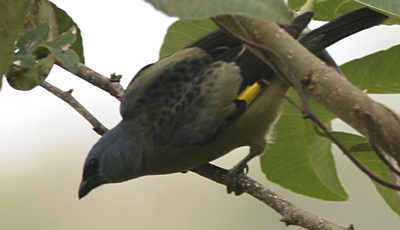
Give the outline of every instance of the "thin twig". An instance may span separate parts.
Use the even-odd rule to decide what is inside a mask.
[[[65,92],[45,81],[41,84],[42,87],[53,94],[61,99],[72,107],[80,114],[93,126],[93,130],[100,135],[102,135],[109,130],[101,124],[90,112],[86,109],[71,95],[72,91],[72,90]]]
[[[119,80],[121,78],[108,78],[94,71],[81,63],[78,64],[78,69],[77,73],[72,73],[84,80],[90,83],[95,86],[100,88],[109,93],[114,97],[120,101],[124,93],[124,88],[120,85]],[[66,70],[70,72],[69,70],[64,67],[62,63],[58,59],[55,63]],[[114,76],[116,75],[111,75]]]
[[[285,223],[287,226],[294,225],[302,227],[306,229],[313,230],[321,229],[328,230],[348,230],[353,228],[345,228],[323,219],[308,212],[296,206],[278,195],[268,188],[244,174],[240,174],[237,176],[238,186],[240,190],[242,190],[250,195],[268,205],[282,216],[281,221]],[[227,185],[227,179],[228,171],[211,164],[207,164],[190,170],[200,175],[223,185]]]
[[[380,184],[386,187],[396,190],[400,191],[400,186],[386,181],[381,178],[373,173],[354,157],[351,153],[332,133],[314,114],[310,113],[309,112],[308,117],[308,118],[312,120],[316,125],[324,131],[324,132],[332,141],[355,165],[371,179]],[[373,147],[375,146],[374,144]]]

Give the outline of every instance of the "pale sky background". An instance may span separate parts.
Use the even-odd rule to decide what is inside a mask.
[[[271,209],[247,195],[238,197],[227,195],[224,187],[191,173],[146,177],[120,184],[106,185],[94,190],[82,200],[78,200],[77,195],[84,160],[90,148],[99,138],[84,119],[64,102],[39,87],[27,92],[12,90],[5,81],[0,96],[2,111],[0,115],[0,182],[0,229],[208,229],[301,229],[297,227],[285,227],[279,220],[280,216]],[[124,87],[141,67],[158,59],[158,52],[167,28],[175,19],[165,16],[143,1],[102,1],[54,0],[55,4],[70,14],[82,31],[87,66],[104,75],[115,73],[123,75],[122,83]],[[266,180],[259,170],[258,159],[250,163],[250,176],[271,188],[280,195],[297,205],[332,222],[345,226],[353,223],[357,229],[375,229],[396,230],[400,224],[399,217],[391,211],[382,200],[369,180],[351,164],[347,158],[339,153],[335,155],[340,177],[350,196],[350,202],[326,202],[294,194]],[[73,95],[107,127],[111,129],[120,119],[117,100],[100,90],[59,68],[54,68],[48,78],[49,82],[64,90],[74,89]],[[334,58],[341,63],[377,50],[385,49],[400,43],[400,27],[380,27],[358,34],[335,45],[329,50]],[[217,161],[218,165],[229,168],[247,153],[231,153]],[[399,113],[399,98],[379,96],[378,99]],[[344,125],[336,122],[335,128],[344,129]]]

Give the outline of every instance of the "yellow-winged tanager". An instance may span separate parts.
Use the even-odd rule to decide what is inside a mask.
[[[147,175],[164,174],[186,171],[209,162],[241,146],[250,146],[249,159],[264,152],[267,144],[266,137],[278,116],[283,99],[276,89],[286,92],[289,86],[272,72],[271,68],[245,48],[240,41],[220,29],[202,38],[190,46],[143,68],[136,75],[129,85],[122,99],[120,110],[123,120],[115,127],[106,133],[92,148],[84,164],[83,177],[79,190],[79,198],[84,197],[93,189],[103,184],[121,182]],[[303,36],[299,41],[311,51],[329,64],[336,66],[324,50],[328,46],[347,36],[380,23],[387,19],[384,15],[365,8],[343,16]],[[313,13],[307,13],[295,19],[293,24],[283,28],[293,36],[297,38],[310,21]],[[274,90],[260,82],[265,79],[275,86]]]

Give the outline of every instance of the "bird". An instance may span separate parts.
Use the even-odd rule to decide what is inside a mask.
[[[130,82],[121,100],[120,111],[122,119],[116,126],[104,134],[92,148],[85,161],[78,195],[80,200],[99,185],[122,182],[144,176],[185,172],[214,160],[241,146],[250,146],[250,154],[232,169],[237,172],[241,170],[249,160],[263,153],[267,146],[267,136],[272,130],[280,114],[280,108],[283,102],[282,94],[288,90],[289,84],[277,76],[269,66],[253,54],[237,39],[222,29],[217,29],[187,47],[142,68]],[[364,8],[342,16],[308,33],[304,32],[313,15],[311,11],[295,18],[292,24],[282,27],[307,48],[332,67],[338,67],[325,51],[326,47],[350,35],[383,22],[387,17],[368,8]]]

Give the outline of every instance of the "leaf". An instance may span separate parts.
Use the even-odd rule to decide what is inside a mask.
[[[23,36],[20,39],[16,44],[19,50],[12,58],[12,65],[6,75],[8,83],[15,89],[20,90],[29,90],[41,84],[46,78],[55,62],[55,58],[49,50],[40,46],[48,39],[50,32],[50,28],[48,24],[43,24],[34,29],[32,29]]]
[[[361,4],[370,7],[374,7],[372,8],[377,9],[394,14],[395,15],[400,15],[400,2],[397,0],[356,0],[353,2],[357,2]]]
[[[342,65],[341,68],[349,80],[355,85],[362,89],[368,90],[368,93],[400,93],[400,64],[399,66],[400,58],[399,54],[400,52],[400,44],[387,50],[378,52],[364,57],[360,59],[356,59]]]
[[[43,24],[48,24],[50,29],[48,40],[51,40],[58,36],[58,30],[54,12],[49,1],[47,0],[34,0],[36,1],[32,1],[28,14],[26,17],[26,22],[23,29],[20,34],[24,35],[25,34],[29,32],[30,30],[35,29],[39,26]]]
[[[341,15],[354,11],[358,9],[367,7],[382,13],[390,17],[382,24],[386,24],[390,25],[395,24],[400,24],[400,19],[399,15],[400,13],[400,9],[398,0],[388,0],[384,1],[378,0],[357,0],[353,1],[346,1],[341,4],[336,10],[337,15]]]
[[[150,3],[157,9],[170,16],[176,16],[182,18],[205,18],[225,14],[243,14],[267,20],[271,20],[283,24],[290,24],[292,17],[292,13],[287,8],[283,0],[278,0],[167,0],[169,1],[161,0],[145,0]]]
[[[317,2],[314,8],[314,19],[322,21],[330,21],[340,16],[356,10],[358,9],[367,7],[380,12],[390,17],[384,24],[400,24],[400,19],[399,15],[400,7],[395,6],[399,4],[398,0],[326,0],[324,1],[317,1]],[[289,0],[288,4],[291,9],[298,11],[302,5],[307,1],[305,0]]]
[[[42,83],[49,73],[56,59],[62,62],[64,67],[73,73],[76,73],[78,69],[79,57],[71,48],[76,40],[77,35],[79,31],[75,26],[58,36],[56,17],[53,8],[57,10],[60,29],[63,29],[67,25],[75,24],[66,13],[55,6],[50,4],[47,0],[40,0],[31,5],[30,14],[31,20],[25,24],[24,34],[17,43],[19,50],[14,56],[12,60],[13,64],[6,76],[9,83],[13,88],[21,90],[29,90]],[[82,54],[81,58],[83,59],[83,48],[78,49]],[[39,26],[36,25],[40,22]]]
[[[56,48],[62,48],[63,46],[67,46],[72,47],[72,43],[74,43],[76,39],[77,30],[74,26],[67,31],[63,33],[59,36],[53,40],[46,43],[48,46]]]
[[[218,28],[212,20],[208,19],[202,19],[198,20],[192,19],[181,19],[174,23],[169,27],[162,46],[160,52],[160,58],[168,55],[176,51],[185,47],[191,43],[197,40],[201,37],[209,33]]]
[[[26,54],[31,52],[39,45],[43,44],[48,40],[50,31],[50,28],[48,24],[42,24],[37,27],[38,28],[32,29],[30,30],[17,41],[16,45],[19,50],[17,54]]]
[[[393,183],[393,181],[391,177],[387,167],[378,157],[375,152],[371,151],[371,147],[361,148],[359,146],[367,146],[367,140],[361,136],[348,133],[340,132],[334,132],[335,137],[343,144],[348,148],[352,150],[352,154],[361,162],[371,171],[377,175],[379,175],[381,178]],[[392,210],[400,216],[400,204],[399,199],[398,192],[394,190],[381,185],[374,181],[373,182],[375,186],[382,197]]]
[[[19,50],[14,55],[12,59],[12,63],[6,75],[8,83],[15,89],[20,90],[29,90],[42,83],[46,78],[55,62],[55,58],[48,49],[41,47],[45,42],[53,39],[58,36],[57,24],[56,24],[54,12],[50,4],[47,0],[38,0],[32,2],[29,9],[29,12],[26,17],[27,19],[20,33],[20,37],[17,42],[16,45]]]
[[[49,47],[49,48],[54,55],[63,63],[63,67],[65,68],[72,73],[75,74],[78,72],[79,57],[78,56],[74,51],[75,50],[69,50],[65,52],[60,49],[56,49]]]
[[[25,22],[25,16],[29,8],[31,0],[21,0],[17,1],[13,0],[0,0],[0,50],[0,86],[1,88],[2,77],[8,70],[15,48],[14,44],[16,40],[18,40],[19,33],[23,26]]]
[[[63,67],[64,67],[72,73],[77,73],[78,70],[79,58],[75,51],[71,49],[73,43],[75,42],[77,34],[77,28],[73,27],[67,31],[63,33],[55,39],[52,41],[46,43],[46,46],[55,57],[62,63]]]
[[[81,63],[85,62],[84,58],[83,43],[81,32],[78,26],[68,14],[63,10],[59,8],[53,3],[51,3],[54,10],[58,26],[58,29],[60,33],[67,31],[69,29],[74,26],[77,29],[76,40],[72,45],[71,49],[75,51],[78,56]]]
[[[269,180],[295,192],[300,194],[325,200],[340,201],[348,200],[348,196],[338,179],[335,163],[331,151],[331,140],[314,132],[316,128],[312,122],[303,118],[299,111],[287,103],[284,106],[284,111],[274,129],[273,142],[261,158],[261,163],[262,169]],[[330,128],[330,120],[335,117],[318,105],[312,104],[313,112],[319,114],[321,121]],[[295,96],[294,91],[290,91],[290,97]]]
[[[13,62],[13,66],[7,74],[7,80],[10,85],[15,89],[22,90],[29,90],[41,84],[45,80],[49,73],[55,61],[54,55],[47,49],[42,47],[38,47],[33,55],[31,52],[30,54],[15,56],[19,59]],[[24,66],[20,63],[24,63],[30,66]],[[27,64],[29,59],[31,65]]]

